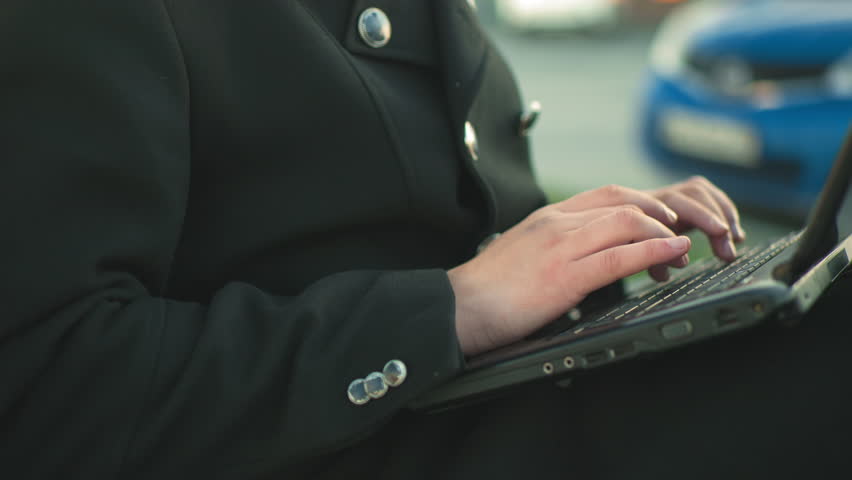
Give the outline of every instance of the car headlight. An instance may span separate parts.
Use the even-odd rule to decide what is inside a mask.
[[[730,7],[726,1],[696,1],[676,8],[664,19],[656,33],[650,48],[650,62],[652,67],[657,73],[668,76],[678,75],[685,70],[685,55],[691,38],[694,34],[707,26],[717,22],[726,15]]]
[[[846,97],[852,97],[852,51],[851,51],[843,57],[829,68],[826,75],[826,79],[829,89],[834,95]]]

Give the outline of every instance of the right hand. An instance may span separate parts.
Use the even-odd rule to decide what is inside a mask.
[[[467,355],[479,353],[520,339],[555,319],[582,301],[589,293],[630,275],[660,264],[683,268],[688,262],[687,253],[691,245],[690,238],[672,233],[679,218],[666,204],[651,195],[622,187],[607,186],[540,208],[495,240],[476,257],[447,272],[456,297],[456,328],[462,351]]]

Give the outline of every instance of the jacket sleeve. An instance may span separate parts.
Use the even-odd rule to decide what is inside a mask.
[[[118,472],[154,473],[175,471],[218,472],[253,464],[274,466],[338,448],[365,436],[419,394],[458,372],[463,364],[454,331],[454,298],[443,270],[346,272],[321,280],[296,297],[275,296],[245,283],[226,284],[205,305],[164,297],[171,259],[179,239],[190,182],[190,124],[186,74],[168,15],[158,0],[69,2],[41,0],[5,0],[0,8],[0,207],[3,224],[0,252],[3,273],[0,291],[0,461],[6,474],[25,470],[27,474],[8,478],[67,476],[91,478],[123,477]],[[346,398],[349,382],[382,368],[389,359],[401,359],[408,366],[408,379],[382,398],[357,407]]]

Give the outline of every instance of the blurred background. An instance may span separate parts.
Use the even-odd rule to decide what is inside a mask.
[[[659,187],[694,174],[704,175],[725,189],[741,207],[751,242],[800,227],[819,191],[852,118],[852,0],[476,0],[478,12],[486,28],[515,71],[525,102],[540,101],[541,114],[530,134],[535,170],[552,200],[613,182],[641,189]]]

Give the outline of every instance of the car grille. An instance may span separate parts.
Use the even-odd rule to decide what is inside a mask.
[[[693,167],[697,167],[702,170],[708,169],[715,170],[720,173],[747,178],[753,178],[781,185],[795,185],[801,178],[801,163],[791,158],[775,158],[763,161],[758,167],[745,169],[734,166],[722,164],[697,157],[676,152],[668,151],[669,155],[679,158],[681,162],[691,163]]]
[[[748,68],[751,81],[774,81],[805,80],[823,76],[827,73],[828,65],[810,65],[774,64],[751,62],[743,62]],[[720,64],[725,60],[721,57],[697,54],[693,54],[687,57],[687,63],[692,71],[709,79],[716,77]]]

